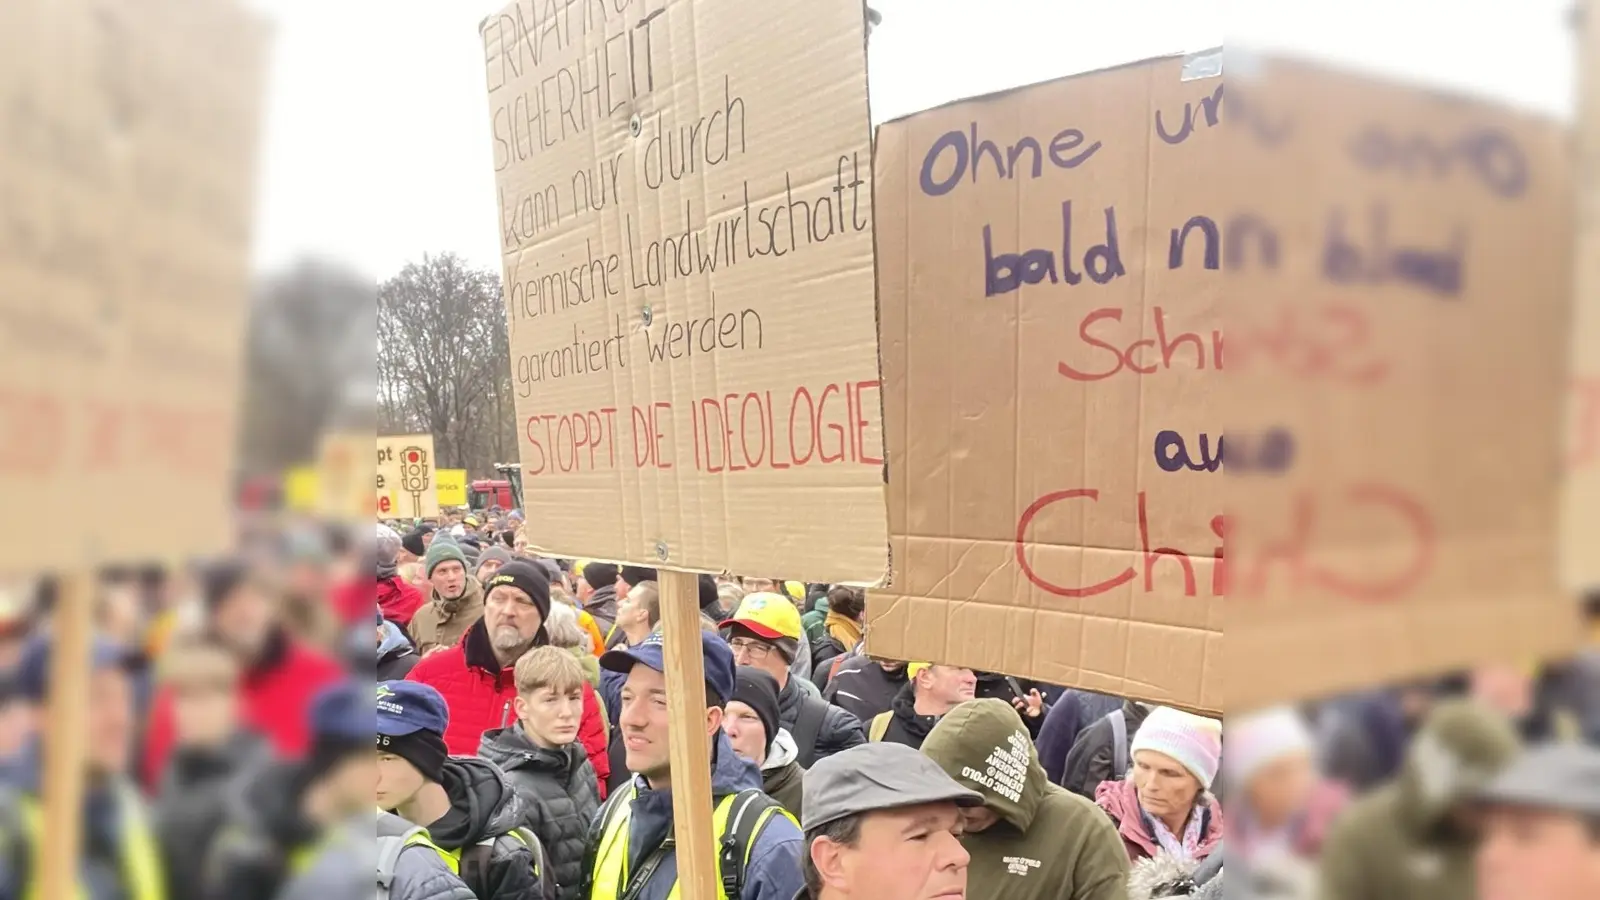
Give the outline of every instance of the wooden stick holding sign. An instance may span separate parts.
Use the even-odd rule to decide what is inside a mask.
[[[62,577],[50,634],[49,689],[43,733],[43,828],[34,843],[34,872],[39,891],[32,895],[47,898],[77,897],[77,871],[82,829],[81,815],[85,785],[85,760],[88,748],[88,711],[93,619],[91,611],[98,582],[93,574],[76,574]]]
[[[679,895],[690,900],[716,897],[718,888],[714,863],[718,837],[712,829],[710,740],[708,734],[704,662],[702,654],[698,575],[661,570],[658,574],[670,728],[670,764]]]

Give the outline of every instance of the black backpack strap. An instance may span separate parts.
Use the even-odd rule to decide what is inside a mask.
[[[724,896],[729,900],[740,900],[745,878],[745,863],[751,845],[760,827],[772,817],[766,811],[775,810],[773,815],[781,814],[781,804],[761,791],[751,789],[742,792],[735,797],[726,827],[719,843],[719,865]]]
[[[490,866],[492,858],[494,840],[490,839],[462,848],[459,859],[459,877],[478,897],[491,896],[489,881]]]
[[[1106,715],[1112,730],[1112,749],[1113,753],[1112,780],[1120,780],[1125,776],[1129,762],[1128,741],[1126,717],[1124,708],[1119,708]]]
[[[794,729],[791,734],[798,750],[798,761],[803,769],[808,769],[816,762],[816,744],[822,728],[829,705],[824,701],[807,694],[802,700]]]

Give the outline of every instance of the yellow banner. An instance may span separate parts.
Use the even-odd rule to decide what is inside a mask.
[[[437,504],[441,507],[468,505],[468,478],[466,469],[438,469],[435,474]]]
[[[283,487],[284,505],[288,510],[301,513],[314,513],[318,511],[320,496],[320,480],[318,472],[314,466],[302,465],[290,469],[284,474]]]

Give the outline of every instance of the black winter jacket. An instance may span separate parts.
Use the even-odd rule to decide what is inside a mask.
[[[830,704],[800,687],[795,676],[791,675],[779,694],[779,724],[795,737],[798,750],[797,761],[803,769],[808,769],[818,761],[834,754],[866,742],[865,729],[858,718],[841,708]],[[816,736],[809,746],[803,736],[805,729],[797,727],[802,718],[802,713],[807,707],[811,707],[805,718],[814,721],[820,716],[815,732]]]
[[[885,671],[877,661],[863,655],[853,655],[845,660],[823,691],[824,699],[840,707],[864,722],[879,714],[890,710],[896,695],[907,682],[904,666],[892,672]]]
[[[895,697],[889,714],[890,718],[888,726],[882,738],[883,742],[901,743],[919,750],[924,740],[937,722],[940,717],[915,713],[912,684],[908,682]]]
[[[273,900],[290,875],[290,858],[295,852],[315,845],[320,830],[302,814],[300,803],[311,772],[303,762],[274,762],[255,773],[242,773],[228,782],[224,821],[205,853],[205,861],[200,867],[203,898],[207,900]]]
[[[467,870],[464,859],[461,877],[481,900],[554,900],[545,894],[543,879],[536,875],[536,847],[530,847],[510,833],[524,824],[527,811],[525,802],[507,781],[505,774],[492,762],[474,757],[451,757],[445,763],[442,783],[451,802],[451,811],[437,821],[426,826],[434,842],[445,850],[462,850],[492,839],[487,867],[481,878],[475,880]]]
[[[264,771],[272,752],[262,737],[241,730],[215,751],[178,747],[171,754],[155,807],[155,828],[162,850],[169,900],[203,900],[205,888],[202,867],[195,862],[207,858],[213,839],[228,820],[230,792],[234,780]]]
[[[1114,778],[1113,727],[1106,717],[1102,717],[1081,731],[1067,756],[1062,779],[1062,786],[1080,795],[1092,800],[1100,783]],[[1129,699],[1123,705],[1127,739],[1131,742],[1133,736],[1150,712],[1150,708]]]
[[[539,838],[558,887],[560,900],[575,900],[581,891],[587,831],[600,804],[596,775],[581,743],[575,742],[560,750],[549,750],[536,746],[518,726],[489,731],[482,736],[479,755],[497,764],[525,806],[524,824]]]

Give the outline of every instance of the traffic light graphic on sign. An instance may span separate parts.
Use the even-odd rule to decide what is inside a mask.
[[[400,471],[401,489],[411,494],[414,502],[413,514],[420,517],[422,508],[422,496],[430,489],[428,452],[420,447],[412,446],[402,450],[400,456],[401,462]]]

